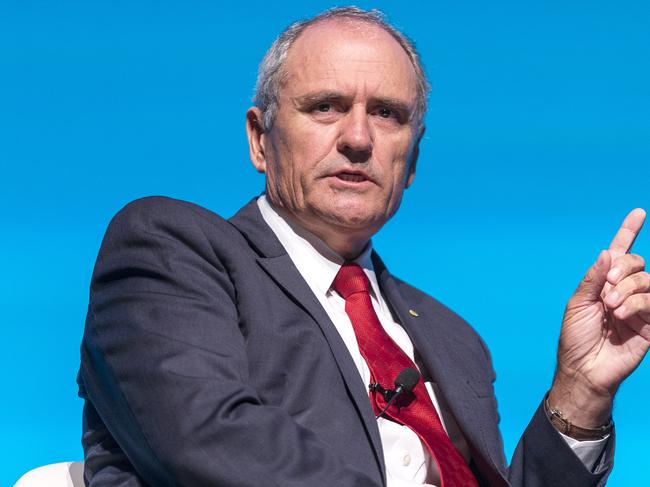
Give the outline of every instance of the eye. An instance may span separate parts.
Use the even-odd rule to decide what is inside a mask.
[[[316,107],[316,109],[318,112],[325,113],[330,111],[332,107],[330,103],[324,102],[320,102]]]
[[[395,116],[395,113],[390,109],[386,107],[382,107],[377,110],[377,113],[380,117],[385,118],[390,118]]]
[[[384,105],[378,105],[370,112],[373,116],[383,120],[387,123],[402,125],[406,122],[407,116],[404,111],[398,107],[392,106],[389,103]]]

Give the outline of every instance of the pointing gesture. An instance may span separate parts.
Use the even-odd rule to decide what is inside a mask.
[[[639,208],[630,213],[612,241],[609,250],[612,260],[612,267],[607,275],[607,282],[604,287],[603,294],[604,303],[613,316],[614,320],[619,320],[650,342],[650,275],[644,271],[645,263],[641,256],[627,253],[631,248],[643,224],[645,217],[645,212]]]
[[[646,354],[650,345],[650,275],[646,272],[644,259],[640,256],[629,252],[645,220],[645,210],[635,209],[626,217],[607,250],[601,252],[596,262],[588,271],[568,303],[565,311],[558,350],[558,364],[553,386],[549,394],[550,407],[560,410],[575,424],[587,428],[595,428],[606,424],[611,414],[612,400],[622,381],[634,371]]]
[[[623,222],[617,233],[610,243],[609,251],[613,258],[616,258],[631,251],[632,246],[642,227],[645,219],[646,214],[644,210],[640,208],[638,208],[631,211],[627,216]]]

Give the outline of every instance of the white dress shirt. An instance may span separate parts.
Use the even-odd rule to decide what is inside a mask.
[[[300,273],[318,299],[342,338],[365,384],[370,384],[370,371],[360,352],[352,324],[345,310],[345,300],[332,289],[332,283],[345,259],[334,252],[319,238],[303,229],[292,224],[270,205],[269,201],[263,195],[256,201],[264,219],[285,249]],[[438,486],[440,480],[437,465],[417,435],[409,428],[382,417],[377,420],[385,461],[388,487]],[[384,329],[400,348],[415,362],[413,345],[404,329],[395,320],[380,291],[371,259],[372,248],[370,241],[365,250],[354,261],[365,271],[371,286],[370,294],[373,307]],[[447,434],[462,456],[469,462],[469,448],[447,405],[426,371],[418,364],[427,389]],[[601,451],[605,440],[580,442],[565,436],[568,443],[588,468],[592,468]]]

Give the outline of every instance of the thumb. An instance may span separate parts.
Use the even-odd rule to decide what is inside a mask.
[[[587,301],[592,302],[599,300],[603,289],[607,281],[607,275],[611,266],[611,256],[608,250],[602,250],[596,261],[585,275],[574,294],[574,300],[581,302]]]

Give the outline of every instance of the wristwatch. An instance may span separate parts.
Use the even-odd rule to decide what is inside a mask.
[[[579,441],[595,440],[599,440],[604,438],[611,433],[613,426],[613,422],[611,417],[606,425],[594,429],[581,427],[574,425],[560,410],[549,407],[548,394],[544,401],[544,409],[549,420],[557,430],[563,434]]]

